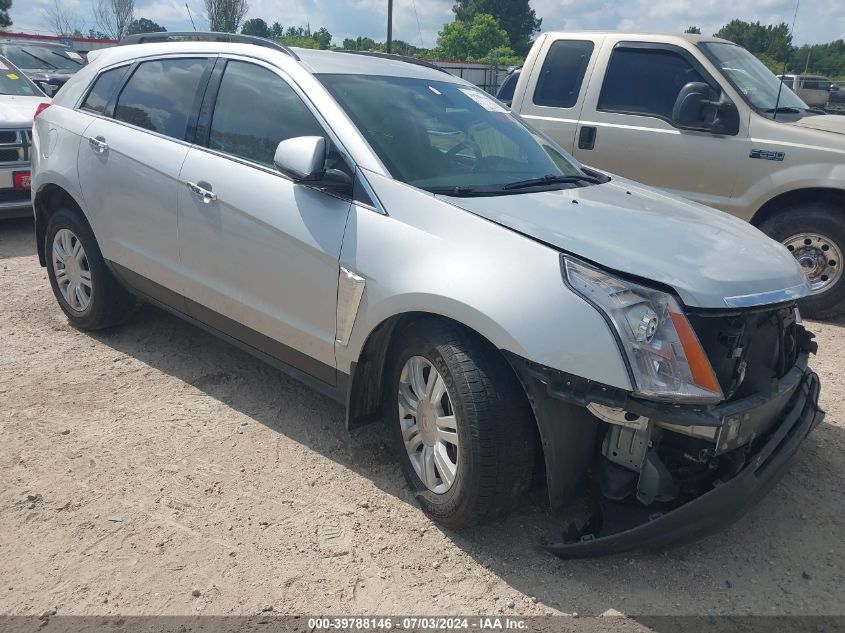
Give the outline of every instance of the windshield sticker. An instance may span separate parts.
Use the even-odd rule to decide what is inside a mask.
[[[487,111],[499,113],[508,113],[508,110],[499,104],[490,97],[478,90],[463,88],[459,88],[459,91],[464,94]]]
[[[70,58],[77,61],[82,61],[82,57],[77,53],[73,51],[65,51],[65,54]]]
[[[19,79],[19,77],[17,74],[13,73],[9,73],[6,75],[8,79],[15,80]]]
[[[6,66],[1,60],[0,62],[0,70],[9,70],[8,66]]]

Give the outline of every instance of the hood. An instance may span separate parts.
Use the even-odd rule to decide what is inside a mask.
[[[609,269],[656,281],[674,288],[686,305],[707,308],[726,308],[726,298],[791,290],[791,296],[804,296],[809,290],[804,273],[787,249],[747,223],[725,213],[642,186],[615,176],[610,183],[570,189],[494,197],[439,197],[456,206]]]
[[[789,124],[800,127],[826,132],[841,134],[845,134],[845,117],[838,115],[820,115],[806,117]]]
[[[39,96],[26,96],[0,95],[0,126],[5,127],[31,127],[35,111],[38,105],[42,103],[49,102],[50,98]]]

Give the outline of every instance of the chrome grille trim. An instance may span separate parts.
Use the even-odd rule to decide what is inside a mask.
[[[17,156],[17,160],[10,160],[0,161],[0,164],[22,163],[29,162],[30,158],[30,149],[32,141],[31,130],[25,129],[0,129],[0,154],[4,154],[10,150],[15,151]],[[1,142],[6,139],[9,142]]]

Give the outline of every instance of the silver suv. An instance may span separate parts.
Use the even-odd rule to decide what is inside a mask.
[[[768,488],[820,419],[818,377],[806,367],[815,346],[799,317],[795,302],[809,291],[803,272],[786,248],[737,218],[582,166],[561,148],[474,86],[424,63],[376,55],[289,49],[257,38],[205,35],[207,41],[168,41],[156,41],[96,51],[36,120],[33,188],[39,253],[60,307],[74,326],[93,331],[128,319],[136,296],[146,298],[291,373],[345,404],[349,428],[385,419],[409,485],[424,511],[447,527],[462,528],[495,518],[518,502],[537,474],[543,472],[551,505],[566,526],[547,546],[560,556],[581,556],[652,547],[702,534],[737,516]]]

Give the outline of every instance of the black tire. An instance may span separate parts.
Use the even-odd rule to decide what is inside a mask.
[[[133,296],[116,280],[107,267],[91,228],[79,212],[71,209],[61,208],[52,215],[48,224],[45,237],[45,250],[49,280],[58,303],[72,325],[82,330],[97,330],[123,323],[131,314],[135,301]],[[65,298],[59,288],[54,267],[54,238],[61,229],[68,229],[83,247],[87,262],[87,269],[90,273],[91,283],[90,301],[83,310],[72,307]]]
[[[796,235],[807,233],[823,236],[837,246],[840,253],[845,255],[845,209],[837,207],[833,204],[821,202],[811,202],[798,205],[784,210],[764,221],[759,228],[765,233],[781,243]],[[801,300],[798,305],[802,315],[815,319],[828,319],[841,315],[845,310],[845,271],[842,271],[837,282],[825,290]],[[841,260],[839,266],[845,265]]]
[[[407,481],[421,507],[431,518],[449,528],[458,529],[470,527],[494,519],[512,508],[531,484],[534,467],[535,438],[533,416],[527,399],[512,370],[498,350],[481,338],[456,324],[434,319],[425,319],[409,325],[399,336],[399,341],[392,349],[389,371],[388,418],[395,448]],[[459,446],[456,475],[451,487],[440,495],[427,488],[414,469],[403,441],[399,411],[399,385],[402,368],[411,356],[423,356],[443,377],[456,419]]]

